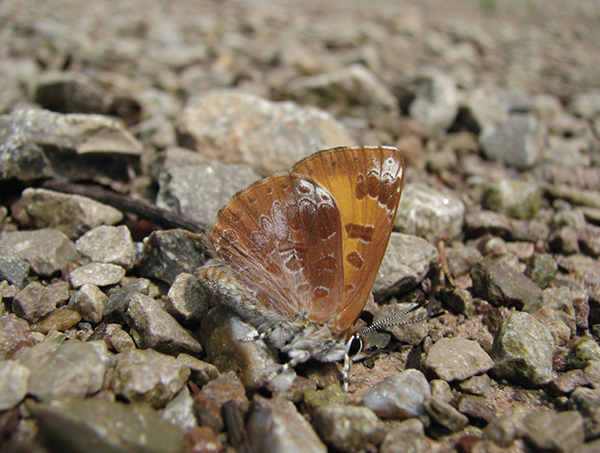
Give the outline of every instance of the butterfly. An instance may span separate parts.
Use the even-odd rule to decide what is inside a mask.
[[[257,329],[261,336],[289,357],[289,362],[282,366],[282,371],[312,358],[325,363],[344,360],[343,382],[346,390],[348,384],[349,352],[352,341],[357,338],[355,326],[367,301],[390,238],[403,186],[404,164],[402,155],[396,148],[384,146],[341,147],[320,151],[298,162],[290,171],[268,177],[239,192],[219,211],[215,222],[207,232],[209,246],[214,256],[224,263],[224,271],[238,283],[247,295],[244,299],[227,298],[225,303],[245,321]]]

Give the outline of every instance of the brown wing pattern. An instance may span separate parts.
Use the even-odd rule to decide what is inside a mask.
[[[343,241],[344,291],[342,306],[333,305],[327,311],[337,328],[343,331],[355,324],[363,309],[374,282],[391,234],[402,190],[404,173],[404,162],[401,154],[397,149],[389,147],[368,147],[346,148],[342,147],[319,152],[296,164],[290,172],[310,177],[327,189],[337,201],[341,216]],[[323,306],[317,306],[320,313],[324,311]]]
[[[229,266],[234,275],[264,307],[290,320],[295,316],[315,312],[315,318],[309,318],[317,322],[325,322],[324,316],[318,316],[315,306],[339,307],[342,302],[343,280],[341,227],[340,213],[335,200],[327,190],[309,178],[287,173],[267,178],[238,193],[219,213],[216,221],[207,234],[216,255]]]

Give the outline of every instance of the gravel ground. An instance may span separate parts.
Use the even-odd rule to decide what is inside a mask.
[[[0,294],[0,441],[3,451],[278,452],[450,452],[591,452],[600,450],[600,56],[599,1],[390,1],[212,1],[45,2],[4,0],[0,5]],[[397,146],[406,163],[403,193],[390,242],[357,329],[391,317],[429,299],[430,320],[424,307],[401,319],[422,320],[377,331],[350,370],[348,392],[341,391],[341,364],[310,360],[270,381],[268,377],[288,359],[267,341],[242,341],[256,331],[233,313],[252,297],[211,260],[203,233],[232,195],[265,176],[289,170],[296,162],[323,148],[371,145]]]

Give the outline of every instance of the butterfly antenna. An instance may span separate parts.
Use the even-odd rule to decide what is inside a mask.
[[[389,324],[389,322],[402,317],[427,305],[430,302],[426,300],[404,311],[389,318],[384,319],[370,326],[358,335],[362,336],[377,329],[384,326],[388,327],[404,325],[425,321],[431,318],[428,309],[428,314],[426,316],[413,320],[408,321],[404,321],[397,323]]]

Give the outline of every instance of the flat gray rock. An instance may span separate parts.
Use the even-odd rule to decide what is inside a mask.
[[[27,393],[28,387],[28,383],[30,372],[29,368],[15,361],[9,360],[0,360],[0,411],[11,409],[21,402]]]
[[[69,275],[69,279],[73,288],[79,288],[85,284],[92,284],[101,287],[116,284],[125,276],[125,269],[119,266],[113,264],[91,263],[72,270]]]
[[[434,374],[439,378],[449,382],[457,380],[462,381],[475,375],[487,372],[495,365],[490,357],[481,347],[478,342],[460,337],[454,337],[452,338],[443,338],[431,347],[423,364],[424,368],[428,371]]]
[[[118,265],[128,270],[132,268],[135,257],[135,251],[133,241],[129,229],[123,225],[117,227],[104,225],[90,230],[78,239],[75,244],[79,253],[87,257],[92,261],[98,263],[105,263]]]

